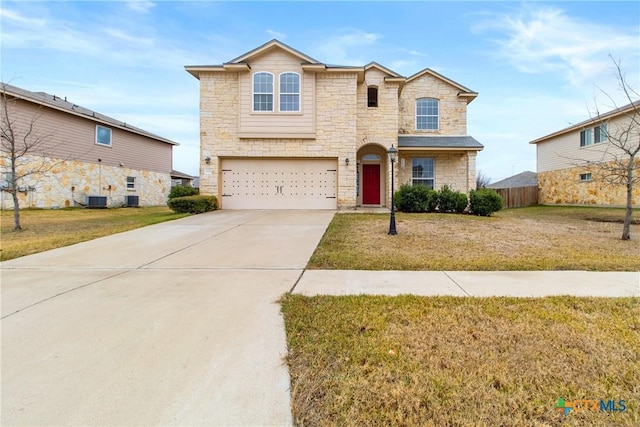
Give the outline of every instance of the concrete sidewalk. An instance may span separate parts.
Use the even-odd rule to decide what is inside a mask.
[[[443,295],[483,297],[494,296],[537,297],[556,295],[591,296],[598,297],[621,297],[640,296],[640,272],[597,272],[575,271],[507,271],[501,272],[463,271],[447,272],[425,271],[356,271],[334,270],[306,270],[294,289],[294,293],[310,296],[315,295],[356,295],[360,294],[379,295],[391,295],[410,294],[426,296]]]

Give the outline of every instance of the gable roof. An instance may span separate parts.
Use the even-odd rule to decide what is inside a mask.
[[[298,57],[303,63],[320,64],[320,62],[314,59],[276,39],[270,41],[238,57],[224,64],[231,64],[246,63],[251,59],[264,53],[274,48],[279,48],[286,51],[294,56]]]
[[[420,135],[398,135],[398,148],[432,148],[448,150],[452,149],[457,150],[461,149],[468,150],[481,150],[485,147],[471,136],[442,136]]]
[[[299,51],[276,39],[274,39],[228,62],[216,65],[188,65],[184,67],[187,72],[199,79],[199,72],[249,71],[251,68],[248,61],[271,50],[277,48],[281,49],[300,59],[303,70],[322,72],[356,72],[358,75],[358,82],[361,83],[364,79],[364,72],[369,69],[375,68],[389,75],[389,77],[385,77],[385,81],[406,84],[424,75],[428,75],[451,85],[459,90],[458,97],[467,98],[467,104],[474,100],[478,95],[478,93],[428,68],[426,68],[419,72],[407,78],[373,61],[363,66],[330,65],[319,61]]]
[[[162,142],[173,145],[179,145],[177,142],[167,139],[133,126],[129,124],[80,106],[66,100],[60,97],[43,92],[33,92],[4,83],[0,83],[0,92],[4,92],[13,97],[37,104],[73,115],[105,125],[117,128]]]
[[[468,103],[470,102],[478,96],[478,93],[473,91],[466,87],[440,74],[429,68],[426,68],[411,76],[406,79],[406,84],[424,75],[429,75],[438,79],[460,90],[457,96],[469,98]]]
[[[602,122],[614,118],[621,116],[633,111],[638,111],[640,108],[640,101],[636,101],[615,109],[603,114],[599,114],[595,117],[591,118],[555,132],[528,142],[531,144],[536,144],[567,133],[577,130],[581,130],[585,128]]]
[[[488,188],[496,189],[507,188],[525,187],[538,185],[537,173],[529,171],[525,171],[515,175],[496,182],[486,186]]]
[[[374,61],[373,61],[368,64],[364,66],[364,70],[366,71],[370,69],[375,68],[389,75],[390,77],[403,78],[401,75],[388,68],[385,67],[378,63]]]

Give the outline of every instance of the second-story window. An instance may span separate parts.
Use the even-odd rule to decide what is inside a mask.
[[[273,74],[265,72],[255,73],[253,77],[253,111],[273,111]]]
[[[419,98],[416,102],[416,130],[439,130],[439,103],[438,99],[430,98]]]
[[[279,77],[279,107],[280,111],[291,111],[296,112],[300,111],[300,78],[299,74],[291,72],[281,73]]]
[[[112,142],[112,133],[111,129],[100,125],[96,125],[96,141],[95,139],[96,144],[106,146],[111,146]]]

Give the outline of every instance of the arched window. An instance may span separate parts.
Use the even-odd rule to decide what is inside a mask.
[[[416,102],[416,130],[439,130],[439,100],[434,98],[419,98]]]
[[[370,107],[378,107],[378,88],[375,86],[368,86],[367,89],[367,106]]]
[[[279,98],[279,111],[293,111],[295,112],[300,111],[300,75],[292,72],[281,73],[279,77]]]
[[[273,111],[273,76],[271,73],[263,72],[253,74],[253,111]]]

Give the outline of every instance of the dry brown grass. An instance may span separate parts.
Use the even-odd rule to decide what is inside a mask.
[[[557,426],[640,426],[640,300],[636,298],[615,299],[556,297],[537,299],[431,297],[344,297],[288,295],[283,299],[289,354],[287,359],[291,374],[293,410],[296,424],[307,426]],[[625,399],[627,408],[625,412],[571,413],[566,417],[553,407],[559,396],[568,399]]]
[[[640,270],[640,225],[632,225],[632,241],[620,240],[622,225],[615,222],[621,219],[623,211],[618,209],[558,207],[537,207],[502,211],[489,218],[464,215],[440,214],[397,214],[398,236],[388,236],[389,216],[385,214],[348,214],[336,215],[310,261],[309,269],[406,270],[568,270],[635,271]]]
[[[82,209],[78,208],[53,210],[35,209],[25,209],[21,211],[21,217],[22,231],[13,231],[13,211],[5,210],[0,213],[1,222],[0,227],[1,238],[0,247],[0,260],[6,260],[93,239],[128,230],[187,216],[186,214],[176,214],[166,207],[151,207],[147,208],[95,209]]]

